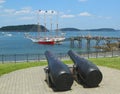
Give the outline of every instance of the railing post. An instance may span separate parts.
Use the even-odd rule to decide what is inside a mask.
[[[89,57],[89,49],[88,51],[88,59]]]
[[[16,53],[14,56],[15,64],[16,62]]]
[[[38,53],[38,61],[40,61],[40,55]]]
[[[120,56],[120,51],[119,49],[118,55]]]
[[[4,55],[2,55],[2,64],[4,64]]]
[[[27,62],[29,62],[28,59],[28,54],[26,54],[27,60]]]
[[[106,51],[104,51],[104,59],[106,56]]]
[[[113,48],[112,50],[112,58],[113,56]]]
[[[98,58],[98,49],[96,52],[96,58]]]

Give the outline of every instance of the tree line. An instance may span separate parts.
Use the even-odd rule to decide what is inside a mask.
[[[9,26],[5,26],[0,28],[1,31],[25,31],[26,33],[26,31],[30,32],[34,32],[39,30],[40,31],[48,31],[47,28],[46,28],[42,25],[32,24],[28,24],[30,25],[23,25]]]

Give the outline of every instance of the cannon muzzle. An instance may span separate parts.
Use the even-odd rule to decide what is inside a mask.
[[[71,87],[73,83],[73,78],[71,73],[67,65],[63,64],[52,52],[48,51],[46,51],[45,54],[46,57],[48,62],[48,73],[47,71],[48,74],[46,79],[50,80],[46,82],[51,82],[52,86],[55,86],[53,87],[57,90],[63,91],[64,90],[69,90]]]
[[[74,70],[73,68],[74,72],[74,73],[77,77],[77,79],[81,84],[81,82],[85,84],[86,86],[90,87],[94,87],[98,86],[98,85],[102,80],[102,73],[101,72],[96,65],[86,59],[85,59],[81,57],[76,53],[71,50],[69,51],[68,52],[68,53],[70,57],[74,63],[74,68],[73,66]]]

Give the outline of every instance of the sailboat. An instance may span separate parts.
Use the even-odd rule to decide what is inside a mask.
[[[26,36],[27,38],[32,40],[34,42],[39,44],[52,45],[57,44],[61,44],[65,39],[65,34],[63,33],[60,34],[62,35],[58,35],[58,20],[56,24],[57,28],[56,31],[56,35],[52,36],[40,36],[40,25],[38,21],[38,31],[39,35],[37,37],[33,37],[28,34],[26,34]],[[45,15],[47,12],[46,10],[44,13],[44,22],[45,28],[46,26],[46,15]],[[52,20],[51,22],[51,32],[52,30]],[[46,33],[46,29],[45,29],[44,33]],[[39,12],[41,12],[40,9]],[[53,12],[54,11],[50,12],[53,13]]]

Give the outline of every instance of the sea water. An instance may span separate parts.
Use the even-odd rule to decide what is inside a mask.
[[[13,32],[9,31],[8,32],[0,31],[0,55],[13,54],[45,54],[43,53],[47,50],[53,51],[55,53],[67,53],[69,49],[75,50],[81,52],[85,52],[89,49],[87,49],[86,46],[87,41],[85,40],[83,40],[82,44],[82,48],[78,48],[76,44],[76,47],[72,48],[70,46],[70,41],[65,41],[60,45],[44,45],[35,43],[34,44],[31,40],[26,38],[25,36],[25,32],[15,32],[17,31]],[[97,36],[114,37],[120,37],[120,31],[67,31],[62,33],[65,33],[65,37],[68,38],[76,36],[84,36],[88,35],[93,36]],[[94,51],[97,50],[92,47],[95,46],[96,41],[92,41],[91,43],[91,47],[90,50],[92,51]],[[32,36],[35,36],[39,33],[35,32],[30,32],[29,34]],[[100,43],[101,45],[106,43],[104,42],[106,41],[104,41]],[[50,35],[52,33],[48,32],[47,33],[46,35]],[[43,35],[44,37],[44,34],[40,34]]]

